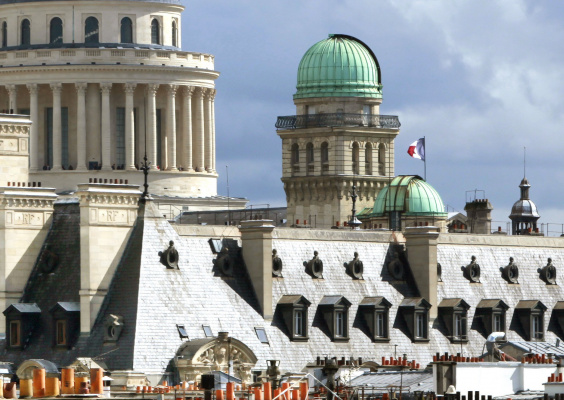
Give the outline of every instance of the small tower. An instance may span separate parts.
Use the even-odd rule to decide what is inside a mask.
[[[521,194],[520,200],[514,203],[509,217],[512,221],[512,235],[524,235],[537,233],[537,221],[540,217],[535,204],[529,197],[529,190],[531,186],[525,176],[519,185]]]
[[[326,39],[315,44],[305,53],[298,68],[297,91],[293,98],[297,115],[279,117],[276,124],[277,132],[282,139],[283,171],[282,179],[287,199],[289,225],[304,224],[324,228],[345,224],[351,217],[351,199],[352,187],[356,186],[358,196],[356,209],[371,207],[380,190],[389,183],[394,174],[394,140],[399,131],[400,124],[397,116],[381,115],[379,110],[382,99],[382,81],[379,63],[371,49],[358,39],[345,35],[331,35]]]

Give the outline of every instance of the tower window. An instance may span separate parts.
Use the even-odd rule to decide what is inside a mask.
[[[121,19],[121,24],[120,28],[121,38],[120,36],[121,43],[133,43],[133,26],[132,21],[129,17],[125,17]]]
[[[30,45],[30,23],[29,19],[23,19],[21,23],[21,45]]]
[[[372,175],[372,146],[369,142],[366,146],[365,151],[365,174],[368,175]]]
[[[352,153],[352,170],[353,174],[359,174],[359,146],[357,142],[353,142]]]
[[[329,170],[329,156],[328,143],[324,141],[321,145],[321,161],[322,171],[324,172],[328,172]]]
[[[386,155],[385,144],[381,143],[378,148],[378,163],[379,175],[385,175],[386,173],[386,164],[385,166],[386,160]]]
[[[1,28],[2,41],[1,43],[2,47],[7,47],[7,22],[3,20]]]
[[[63,24],[61,19],[57,17],[54,18],[50,20],[50,44],[62,44],[63,42]]]
[[[174,20],[172,23],[172,45],[173,47],[177,47],[178,43],[178,35],[177,22]]]
[[[158,20],[154,18],[151,22],[151,43],[154,44],[160,44],[160,26]]]
[[[312,143],[308,143],[306,146],[306,154],[307,170],[308,174],[314,172],[314,148]]]
[[[291,154],[292,171],[295,173],[299,172],[299,164],[300,160],[299,153],[299,145],[296,143],[292,145]]]
[[[90,16],[85,21],[85,32],[84,43],[99,43],[99,22],[97,18]]]

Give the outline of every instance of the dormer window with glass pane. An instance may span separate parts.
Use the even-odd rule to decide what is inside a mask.
[[[428,334],[428,314],[431,304],[423,298],[405,298],[399,306],[399,310],[407,326],[407,333],[412,341],[413,342],[425,342],[429,341]]]
[[[348,316],[348,311],[351,305],[351,303],[343,296],[335,295],[333,296],[324,296],[320,302],[318,307],[318,311],[325,322],[330,337],[332,341],[349,341]]]
[[[74,344],[80,332],[80,303],[76,302],[59,302],[50,310],[53,320],[53,333],[54,339],[53,341],[55,346],[69,348]]]
[[[24,349],[32,338],[32,334],[39,321],[41,311],[37,304],[33,303],[13,303],[3,313],[6,319],[6,328],[8,348],[15,349]]]
[[[509,307],[501,299],[483,299],[477,305],[474,319],[476,324],[473,324],[474,329],[480,332],[485,339],[493,332],[506,332],[506,312]]]
[[[537,300],[520,300],[515,308],[514,316],[517,320],[517,327],[516,331],[527,341],[544,341],[544,313],[548,308],[541,302]]]
[[[452,299],[443,299],[439,305],[438,310],[446,329],[447,336],[452,343],[465,343],[468,341],[467,326],[467,312],[470,307],[463,299],[457,298]]]
[[[358,306],[358,313],[363,324],[363,329],[368,335],[373,342],[389,342],[389,309],[392,305],[383,297],[365,297]]]
[[[289,338],[293,341],[308,341],[308,309],[311,304],[306,298],[300,295],[283,295],[277,305],[277,312],[280,313]]]

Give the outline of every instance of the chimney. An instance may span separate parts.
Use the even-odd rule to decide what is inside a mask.
[[[482,234],[491,234],[491,211],[494,209],[488,199],[475,199],[474,201],[466,203],[464,210],[467,212],[467,222],[469,233]]]

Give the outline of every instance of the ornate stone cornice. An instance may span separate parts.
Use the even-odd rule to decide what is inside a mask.
[[[79,196],[79,200],[81,204],[86,203],[91,205],[108,206],[132,206],[137,207],[140,195],[124,195],[102,194],[84,194]]]
[[[23,125],[8,123],[4,123],[0,120],[0,135],[9,135],[28,136],[30,131],[30,125]]]

